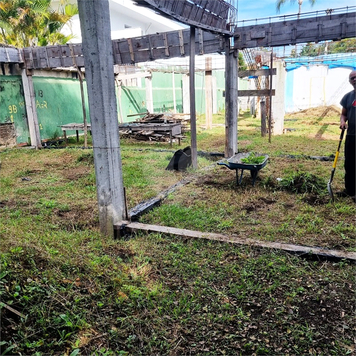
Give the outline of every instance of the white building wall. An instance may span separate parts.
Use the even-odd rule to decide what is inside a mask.
[[[286,103],[286,112],[295,112],[314,107],[334,105],[340,107],[340,101],[344,94],[352,90],[352,88],[348,81],[348,77],[351,69],[339,67],[340,68],[330,68],[325,65],[312,65],[308,67],[303,66],[287,73],[286,85],[292,85],[292,88],[286,88],[287,92],[292,93],[292,96],[287,94]]]
[[[155,12],[149,9],[135,5],[132,0],[109,0],[111,31],[111,39],[117,39],[135,37],[145,35],[182,29],[186,27],[179,23],[168,19],[155,13]],[[76,37],[70,42],[75,43],[82,43],[79,15],[77,15],[72,18],[71,23],[65,26],[62,31],[66,35],[72,34]],[[51,5],[53,9],[57,9],[60,3],[60,0],[52,0]],[[71,3],[77,3],[77,0],[70,0]]]
[[[351,69],[347,68],[334,68],[332,69],[328,69],[326,81],[325,85],[325,89],[326,105],[335,105],[341,108],[340,103],[343,96],[347,93],[352,90],[352,86],[350,84],[348,79]]]

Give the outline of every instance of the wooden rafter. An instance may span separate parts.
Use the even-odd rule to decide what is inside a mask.
[[[234,45],[235,49],[282,46],[297,43],[316,42],[326,40],[337,40],[355,37],[356,33],[356,11],[347,13],[331,15],[305,19],[285,21],[251,26],[244,26],[236,29]],[[124,39],[113,40],[113,49],[114,63],[120,65],[144,62],[167,58],[181,57],[189,54],[189,29]],[[25,63],[27,69],[43,69],[72,66],[72,58],[70,52],[69,45],[57,45],[59,46],[35,47],[21,49],[0,47],[0,63]],[[196,40],[196,55],[224,52],[224,37],[207,31],[199,30]],[[74,44],[73,49],[79,67],[84,67],[84,62],[81,44]]]

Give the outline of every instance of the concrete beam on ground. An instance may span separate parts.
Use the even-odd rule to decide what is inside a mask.
[[[268,241],[263,241],[235,235],[227,235],[216,233],[203,232],[185,229],[164,226],[145,224],[137,222],[131,222],[127,221],[115,226],[116,236],[121,239],[126,234],[134,234],[138,232],[154,233],[172,235],[187,238],[205,239],[210,240],[249,246],[259,248],[265,248],[281,250],[302,256],[322,258],[339,260],[344,259],[356,262],[356,252],[351,252],[325,248],[306,246],[284,243]]]

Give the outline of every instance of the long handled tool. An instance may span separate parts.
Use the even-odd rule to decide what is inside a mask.
[[[342,129],[339,140],[337,151],[335,155],[335,158],[333,163],[331,175],[328,183],[327,184],[327,188],[330,196],[333,202],[334,202],[334,195],[332,189],[331,184],[333,180],[334,175],[339,154],[341,145],[344,135],[345,129]]]

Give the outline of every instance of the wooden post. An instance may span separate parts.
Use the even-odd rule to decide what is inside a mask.
[[[152,82],[152,76],[148,77],[145,77],[146,95],[146,108],[149,113],[153,113],[154,111],[153,105],[153,101]]]
[[[238,52],[235,48],[230,52],[230,41],[229,37],[226,37],[225,48],[225,64],[226,62],[225,69],[225,157],[230,157],[238,152],[237,139],[237,129],[238,107]]]
[[[27,119],[30,137],[31,145],[37,148],[42,148],[41,142],[39,126],[37,113],[36,108],[36,102],[34,89],[32,77],[32,73],[25,68],[22,68],[22,82],[24,93],[25,103],[26,107]]]
[[[272,127],[272,82],[273,74],[272,76],[273,62],[273,51],[271,52],[270,69],[270,75],[269,77],[270,81],[269,85],[270,83],[269,104],[269,117],[268,121],[269,133],[269,143],[271,143]]]
[[[173,113],[176,113],[177,112],[176,105],[176,100],[175,83],[175,74],[173,69],[172,74],[172,80],[173,94],[172,92],[173,96]]]
[[[266,102],[265,100],[261,100],[260,102],[261,120],[261,137],[265,137],[267,133],[266,118]]]
[[[195,94],[195,27],[191,25],[190,30],[190,54],[189,69],[190,75],[189,79],[190,101],[190,116],[191,138],[191,143],[192,165],[193,169],[197,169],[197,140],[196,121],[196,117]]]
[[[206,128],[211,130],[212,126],[212,116],[213,112],[212,103],[212,59],[211,57],[207,57],[205,61],[205,102],[206,124]]]
[[[87,120],[85,104],[85,100],[83,82],[81,69],[78,66],[78,72],[80,84],[81,93],[82,107],[83,115],[84,133],[84,147],[86,148],[88,147],[87,138],[87,131],[88,133],[87,124]]]
[[[85,104],[85,98],[84,94],[83,81],[81,69],[77,66],[77,62],[76,61],[72,44],[69,45],[73,63],[74,67],[76,68],[80,84],[81,95],[82,109],[83,114],[84,134],[84,146],[86,149],[88,145],[87,142],[87,120]],[[78,140],[78,132],[77,130],[77,142]]]
[[[99,215],[100,230],[104,235],[114,237],[114,224],[126,219],[126,209],[123,183],[118,121],[117,114],[117,105],[115,93],[114,68],[111,37],[109,6],[108,0],[78,0],[78,5],[81,28],[83,53],[85,61],[86,81],[88,90],[95,169]]]

